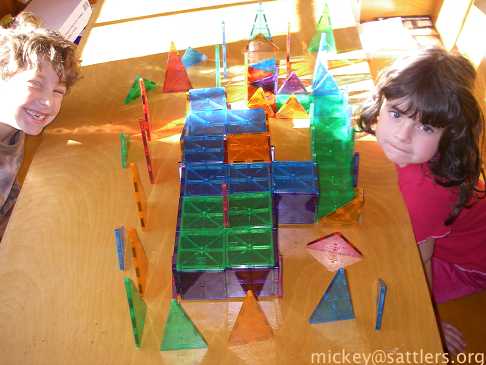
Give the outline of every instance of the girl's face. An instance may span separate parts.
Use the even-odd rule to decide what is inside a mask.
[[[443,129],[434,127],[421,123],[417,120],[412,119],[402,112],[406,110],[407,100],[404,98],[393,100],[385,100],[380,110],[376,132],[376,137],[386,156],[393,162],[402,167],[411,164],[419,164],[429,161],[437,152],[440,139],[443,133]]]
[[[0,80],[0,95],[2,95],[2,108],[0,108],[0,122],[22,131],[30,135],[38,135],[46,125],[52,122],[59,112],[66,88],[60,81],[50,62],[43,59],[37,69],[31,69],[21,70],[6,80]]]

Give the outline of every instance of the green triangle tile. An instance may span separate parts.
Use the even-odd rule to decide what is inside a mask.
[[[136,346],[140,348],[142,337],[146,313],[147,308],[145,303],[136,289],[131,279],[125,276],[124,281],[128,302],[130,315],[135,342]]]
[[[205,340],[181,306],[175,299],[172,299],[170,304],[169,315],[165,327],[163,341],[160,347],[161,351],[188,349],[207,348],[207,344]]]
[[[125,104],[127,104],[134,100],[135,100],[140,97],[141,94],[139,84],[140,75],[136,75],[135,79],[124,101]],[[146,90],[147,92],[156,88],[156,83],[150,80],[146,79],[144,79],[144,83]]]

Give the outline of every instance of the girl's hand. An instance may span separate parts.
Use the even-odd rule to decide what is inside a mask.
[[[455,327],[447,322],[441,321],[440,323],[446,346],[446,350],[452,355],[456,355],[465,351],[466,344],[464,340],[463,334]]]

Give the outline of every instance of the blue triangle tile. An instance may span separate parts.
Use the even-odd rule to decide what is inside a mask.
[[[184,55],[182,56],[181,60],[183,64],[186,69],[190,67],[205,61],[207,60],[207,56],[196,50],[190,47],[188,47],[185,51]]]
[[[347,281],[344,269],[340,268],[329,285],[321,300],[310,317],[309,322],[313,324],[343,320],[354,319],[355,317],[352,305]]]

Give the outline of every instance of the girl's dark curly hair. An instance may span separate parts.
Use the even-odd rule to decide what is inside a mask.
[[[379,75],[374,95],[362,109],[358,121],[358,125],[362,131],[375,134],[371,125],[375,124],[384,100],[392,100],[404,98],[408,101],[405,113],[410,118],[418,117],[421,123],[444,129],[439,145],[437,155],[427,163],[436,183],[446,187],[456,187],[459,191],[458,198],[444,224],[451,225],[462,209],[470,203],[480,176],[484,176],[481,157],[481,137],[484,124],[484,116],[479,102],[474,93],[476,74],[475,68],[466,58],[458,54],[452,54],[440,48],[435,47],[422,50],[415,54],[397,61]]]

